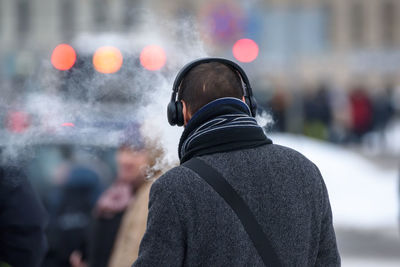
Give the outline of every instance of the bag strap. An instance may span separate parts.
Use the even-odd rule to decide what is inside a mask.
[[[244,201],[227,181],[223,177],[218,171],[198,158],[193,158],[182,164],[186,167],[195,172],[213,188],[229,205],[239,218],[245,230],[249,236],[262,259],[266,267],[267,266],[282,266],[282,265],[277,255],[273,249],[267,237],[251,211]]]

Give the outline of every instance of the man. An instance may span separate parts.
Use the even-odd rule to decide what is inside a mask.
[[[0,166],[0,266],[11,266],[15,267],[30,266],[35,267],[40,266],[47,248],[47,242],[45,236],[45,227],[47,223],[47,215],[42,205],[36,196],[30,184],[21,170],[14,166]]]
[[[178,76],[184,76],[181,82],[177,77],[176,86],[179,86],[177,112],[181,109],[185,128],[180,141],[179,152],[181,163],[197,158],[217,170],[245,202],[254,216],[275,252],[282,266],[340,266],[340,259],[337,248],[329,200],[326,188],[318,168],[301,154],[291,149],[274,144],[266,137],[261,128],[251,116],[255,110],[255,101],[252,97],[248,81],[237,65],[229,61],[221,59],[203,59],[188,65]],[[172,169],[159,178],[151,187],[147,228],[140,247],[139,258],[132,266],[264,266],[264,262],[235,212],[216,191],[195,172],[182,165]],[[180,114],[168,117],[176,121]],[[246,88],[242,88],[242,82],[246,83]],[[174,93],[171,102],[175,101]]]

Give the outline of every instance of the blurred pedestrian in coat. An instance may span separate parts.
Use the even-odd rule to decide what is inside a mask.
[[[364,134],[371,130],[372,124],[372,118],[373,113],[371,100],[364,88],[356,88],[350,95],[350,104],[352,119],[352,127],[353,133],[357,141],[361,141],[360,140],[364,135]]]
[[[31,186],[23,172],[17,167],[10,166],[0,167],[0,265],[18,267],[39,267],[47,249],[47,243],[45,235],[45,229],[47,222],[47,215],[42,205],[33,191]]]

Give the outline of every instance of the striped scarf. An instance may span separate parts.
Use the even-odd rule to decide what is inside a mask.
[[[211,102],[203,107],[197,112],[194,115],[186,126],[181,138],[179,146],[179,157],[182,163],[193,157],[203,155],[249,148],[272,143],[265,135],[263,129],[259,126],[254,118],[250,116],[250,111],[247,105],[238,99],[234,98],[222,98]]]

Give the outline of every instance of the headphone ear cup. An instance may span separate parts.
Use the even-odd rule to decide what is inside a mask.
[[[177,111],[175,102],[171,102],[173,101],[169,102],[167,109],[167,113],[168,121],[171,126],[173,126],[177,124]]]
[[[176,125],[179,126],[183,126],[184,124],[183,107],[183,105],[181,101],[177,101],[175,102],[176,112]]]

